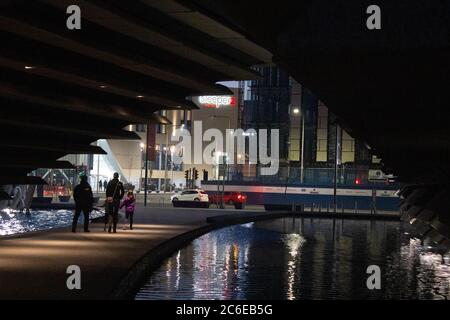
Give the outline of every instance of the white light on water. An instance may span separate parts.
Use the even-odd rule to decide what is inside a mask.
[[[0,211],[1,212],[6,213],[9,217],[13,217],[15,212],[13,209],[9,208],[6,208]]]
[[[0,235],[6,235],[17,234],[35,231],[47,230],[60,227],[65,227],[71,225],[72,221],[72,210],[46,210],[32,211],[29,213],[21,212],[17,210],[13,210],[8,208],[9,209],[0,210]],[[95,218],[101,216],[101,214],[97,212],[91,213],[91,218]]]

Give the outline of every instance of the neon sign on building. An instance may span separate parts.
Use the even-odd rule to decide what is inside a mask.
[[[235,106],[236,104],[236,100],[235,96],[200,96],[199,99],[200,104],[210,108],[218,108],[222,106]]]

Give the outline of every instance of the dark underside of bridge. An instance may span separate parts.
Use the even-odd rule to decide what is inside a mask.
[[[103,151],[89,144],[100,138],[135,138],[135,134],[121,130],[129,123],[166,120],[153,114],[156,110],[175,108],[195,108],[187,97],[200,94],[226,94],[229,90],[214,83],[224,80],[249,80],[258,77],[249,66],[274,62],[315,93],[338,116],[340,124],[352,135],[365,141],[384,162],[385,170],[414,188],[405,189],[405,195],[410,195],[419,187],[430,192],[415,197],[410,206],[425,206],[440,189],[442,199],[449,198],[450,156],[449,102],[450,98],[450,1],[392,0],[364,1],[300,0],[294,1],[158,0],[87,0],[83,1],[45,0],[34,1],[0,0],[0,31],[1,39],[0,62],[0,125],[0,183],[20,183],[31,169],[38,167],[68,166],[55,160],[67,153],[97,153]],[[82,15],[82,30],[71,31],[66,28],[66,7],[72,4],[80,5]],[[367,30],[367,6],[377,4],[381,9],[381,30]]]
[[[139,139],[136,133],[124,130],[127,125],[154,122],[166,124],[168,120],[154,113],[160,110],[197,108],[188,98],[197,95],[222,95],[232,93],[229,89],[215,83],[219,81],[256,79],[260,76],[250,68],[254,65],[271,63],[272,55],[233,30],[188,7],[174,1],[125,1],[121,0],[85,1],[44,0],[40,1],[0,0],[0,151],[0,184],[42,183],[37,177],[26,177],[34,168],[71,168],[71,163],[56,160],[67,154],[104,153],[102,149],[91,144],[99,139]],[[74,4],[81,8],[81,30],[70,30],[66,27],[67,7]]]

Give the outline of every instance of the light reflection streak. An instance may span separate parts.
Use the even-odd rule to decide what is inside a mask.
[[[168,260],[166,266],[166,276],[168,280],[168,284],[170,284],[171,280],[170,282],[171,277],[172,267],[172,260]]]
[[[179,250],[176,257],[176,281],[175,286],[176,290],[179,290],[180,276],[181,262],[180,264],[181,251]]]
[[[297,258],[300,256],[299,252],[302,246],[306,241],[301,235],[297,234],[290,234],[286,236],[286,243],[288,250],[289,248],[289,253],[290,257],[288,258],[287,265],[288,265],[287,272],[287,282],[288,287],[287,298],[288,300],[292,300],[296,299],[294,288],[295,282]]]
[[[223,283],[223,293],[226,298],[228,295],[229,289],[228,284],[229,286],[229,281],[230,261],[230,245],[226,245],[224,254],[225,256],[224,271],[223,276],[224,274]]]
[[[239,266],[239,247],[235,242],[232,247],[233,248],[232,252],[233,260],[233,271],[235,275],[237,275]]]

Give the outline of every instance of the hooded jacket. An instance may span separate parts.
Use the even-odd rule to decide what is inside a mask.
[[[75,187],[73,193],[74,198],[76,206],[76,207],[81,208],[88,209],[92,209],[94,200],[92,191],[91,187],[88,182],[83,182],[83,181]]]

